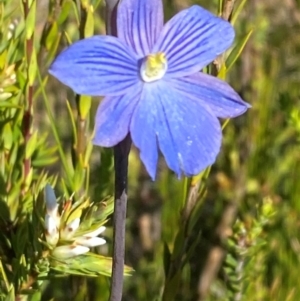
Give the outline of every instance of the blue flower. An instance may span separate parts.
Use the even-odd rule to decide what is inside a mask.
[[[118,37],[108,36],[95,36],[76,42],[57,57],[50,69],[50,73],[79,94],[98,96],[105,96],[98,109],[96,119],[94,144],[106,147],[112,147],[121,141],[130,133],[133,143],[140,151],[140,157],[153,180],[155,178],[159,149],[165,158],[167,165],[177,174],[195,175],[214,162],[220,150],[222,134],[218,118],[231,118],[244,113],[249,107],[227,83],[209,75],[199,72],[204,67],[212,61],[232,44],[234,37],[234,29],[229,23],[215,16],[199,6],[193,6],[180,12],[163,26],[163,10],[161,0],[122,0],[118,6],[117,23]]]

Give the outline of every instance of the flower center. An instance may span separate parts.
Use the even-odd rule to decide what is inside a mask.
[[[167,60],[164,53],[163,52],[159,52],[157,53],[148,55],[143,59],[140,71],[140,74],[144,82],[151,82],[160,79],[165,75],[167,68]]]

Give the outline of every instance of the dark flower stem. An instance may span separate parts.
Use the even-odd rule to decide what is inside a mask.
[[[114,218],[113,222],[114,226],[113,245],[113,257],[112,276],[110,296],[110,301],[121,301],[122,297],[124,267],[125,245],[125,228],[127,204],[127,183],[128,163],[128,159],[131,143],[131,139],[129,135],[114,148],[114,157],[115,179],[115,190],[114,213]]]
[[[112,276],[110,292],[110,301],[121,301],[122,297],[124,267],[125,245],[125,228],[127,204],[127,185],[128,163],[128,159],[131,143],[131,139],[129,135],[114,148],[114,158],[115,180],[115,189],[114,212],[113,226],[114,230],[113,241],[113,257]],[[107,11],[106,18],[106,30],[108,35],[117,35],[116,17],[116,13],[119,0],[106,0]]]

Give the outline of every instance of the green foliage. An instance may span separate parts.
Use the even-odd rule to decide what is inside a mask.
[[[225,259],[223,267],[223,276],[225,280],[226,289],[228,290],[228,300],[247,300],[248,296],[255,290],[256,285],[263,281],[263,277],[266,272],[263,262],[265,258],[266,239],[267,235],[264,232],[267,226],[274,221],[275,215],[276,214],[273,202],[269,199],[265,199],[256,212],[256,217],[249,219],[245,221],[237,220],[233,226],[233,233],[227,242],[227,248],[228,252]],[[267,287],[262,286],[260,290],[253,299],[259,300],[267,298]]]
[[[66,207],[64,210],[66,222],[78,215],[82,221],[76,235],[83,235],[87,240],[89,234],[106,222],[113,209],[112,198],[103,201],[98,197],[95,202],[89,202],[89,163],[92,150],[92,135],[87,133],[90,105],[88,106],[87,97],[81,97],[77,115],[73,109],[69,110],[71,120],[73,124],[74,144],[72,148],[73,159],[65,152],[60,131],[57,126],[45,87],[48,82],[48,76],[44,74],[57,52],[63,29],[71,8],[83,16],[85,7],[72,6],[73,2],[69,1],[62,2],[62,10],[58,10],[57,3],[49,1],[49,21],[43,22],[37,12],[43,8],[37,0],[19,2],[9,1],[0,3],[0,102],[0,127],[1,131],[0,142],[0,290],[0,300],[13,300],[27,297],[31,300],[40,300],[42,284],[47,280],[59,275],[66,276],[71,274],[89,276],[103,275],[109,276],[111,272],[111,258],[93,253],[89,253],[71,258],[59,259],[53,256],[55,249],[45,239],[45,203],[43,192],[46,185],[58,183],[64,195],[73,196],[69,206],[70,210],[66,216]],[[92,16],[93,6],[86,6],[88,15],[85,34],[92,34],[93,21]],[[41,114],[50,119],[51,132],[45,127],[47,123],[39,121]],[[38,103],[43,99],[47,109],[42,113]],[[75,248],[77,236],[69,243],[71,248]],[[61,161],[65,178],[60,175],[59,161]],[[125,274],[132,270],[126,267]]]

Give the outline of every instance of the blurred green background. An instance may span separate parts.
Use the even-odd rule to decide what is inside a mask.
[[[131,276],[125,278],[123,301],[165,300],[246,301],[274,300],[279,301],[300,300],[299,272],[300,266],[300,32],[300,0],[241,0],[235,2],[234,12],[240,7],[234,26],[236,30],[236,45],[243,42],[246,36],[250,37],[233,66],[226,74],[226,79],[252,107],[245,115],[229,121],[225,128],[222,150],[215,164],[202,177],[199,188],[200,192],[193,213],[193,224],[183,229],[183,214],[185,201],[192,183],[186,179],[179,180],[167,168],[162,157],[159,163],[157,180],[152,182],[140,162],[137,150],[133,148],[130,155],[129,178],[129,194],[127,219],[125,263],[135,270]],[[13,93],[18,103],[26,103],[29,94],[22,84],[28,66],[24,63],[29,50],[24,33],[24,22],[33,31],[27,35],[36,53],[36,67],[41,74],[41,82],[36,74],[31,85],[34,94],[32,112],[32,131],[38,130],[38,135],[48,134],[46,141],[48,147],[54,147],[56,159],[41,162],[36,159],[38,152],[33,152],[32,163],[34,176],[44,171],[58,178],[56,188],[59,194],[85,196],[96,202],[113,194],[113,151],[107,149],[91,148],[90,138],[93,130],[93,120],[100,98],[94,98],[89,109],[90,98],[80,98],[53,78],[47,78],[47,69],[55,56],[72,41],[91,35],[105,33],[105,1],[90,0],[10,1],[0,0],[1,40],[0,54],[2,61],[0,71],[0,102],[7,101],[3,93]],[[43,281],[39,300],[109,300],[109,278],[102,276],[95,278],[71,276]],[[164,4],[166,20],[181,9],[197,3],[217,14],[222,11],[222,1],[165,0]],[[100,254],[112,256],[112,231],[110,220],[105,235],[107,242]],[[13,84],[14,89],[4,86],[5,72],[11,64],[16,73],[16,80]],[[37,4],[34,21],[24,10],[24,3]],[[1,126],[2,145],[7,143],[7,127]],[[15,123],[24,129],[24,113]],[[1,150],[2,161],[11,149]],[[5,43],[10,32],[13,36],[14,42]],[[56,126],[58,137],[53,131],[53,121]],[[49,117],[50,111],[53,115],[53,120]],[[18,196],[21,201],[24,193]],[[28,193],[32,191],[29,184]]]

